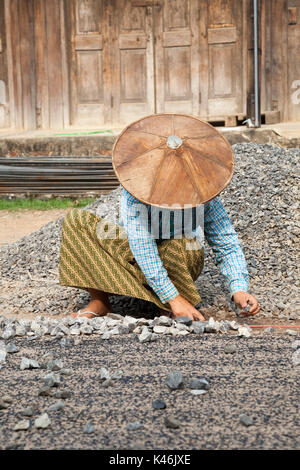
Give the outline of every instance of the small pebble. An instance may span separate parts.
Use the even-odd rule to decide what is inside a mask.
[[[27,430],[30,428],[30,420],[21,420],[15,425],[13,429],[14,431]]]
[[[39,388],[38,395],[39,396],[50,396],[51,394],[51,387],[47,385],[44,385],[40,390]]]
[[[50,406],[49,409],[51,411],[60,411],[64,409],[65,407],[65,403],[62,401],[57,401],[57,402]]]
[[[6,345],[6,352],[12,354],[12,353],[16,353],[19,352],[19,348],[13,343],[8,343],[10,344]]]
[[[235,344],[226,344],[224,348],[224,352],[227,354],[232,354],[236,353],[237,349],[237,348]]]
[[[184,316],[178,316],[180,317],[176,317],[175,320],[176,323],[183,324],[187,326],[188,326],[192,325],[193,321],[191,318]]]
[[[30,406],[25,408],[24,408],[21,413],[21,415],[30,417],[33,416],[36,410],[36,408],[32,406]]]
[[[240,414],[239,418],[241,423],[244,425],[248,427],[249,426],[253,425],[253,421],[251,417],[245,414]]]
[[[189,387],[194,390],[209,390],[210,386],[209,382],[204,378],[199,378],[201,379],[195,378],[191,378],[189,382]]]
[[[40,368],[40,366],[38,362],[34,360],[26,358],[27,357],[22,357],[20,366],[20,370],[30,369],[39,368]]]
[[[173,429],[176,429],[180,427],[180,423],[175,417],[171,416],[167,416],[166,418],[165,416],[165,423],[166,427]]]
[[[36,417],[34,424],[35,428],[46,428],[50,426],[51,422],[51,421],[47,413],[44,413],[37,418]]]
[[[8,408],[8,404],[4,402],[4,401],[1,397],[0,399],[0,410],[6,409]]]
[[[92,422],[93,421],[89,421],[85,424],[84,431],[82,431],[86,434],[90,434],[95,432],[95,428]]]
[[[160,399],[159,399],[152,401],[152,405],[154,409],[164,409],[166,408],[166,404],[164,400]]]
[[[287,335],[293,336],[297,336],[297,332],[295,330],[287,329],[286,332]]]
[[[130,423],[128,423],[126,427],[127,427],[127,430],[132,431],[132,430],[136,430],[140,428],[141,428],[142,424],[138,421]]]
[[[184,383],[183,384],[183,379],[182,375],[180,371],[171,371],[168,375],[166,380],[166,384],[171,390],[175,390],[183,387]]]
[[[207,390],[202,390],[204,389],[199,390],[197,389],[193,389],[189,391],[191,392],[191,394],[196,396],[206,394],[207,392]]]

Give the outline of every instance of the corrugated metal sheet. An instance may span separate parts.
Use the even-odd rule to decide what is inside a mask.
[[[64,194],[68,193],[73,194],[86,192],[99,192],[108,191],[116,188],[119,184],[113,169],[110,157],[87,157],[83,159],[72,157],[20,157],[18,158],[0,158],[0,193],[51,193]]]

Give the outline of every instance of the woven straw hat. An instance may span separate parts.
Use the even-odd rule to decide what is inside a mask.
[[[183,207],[186,205],[195,206],[213,199],[226,187],[232,178],[234,167],[234,159],[231,147],[226,138],[212,126],[196,117],[188,115],[164,113],[151,115],[138,120],[127,126],[118,137],[113,148],[112,161],[115,172],[122,186],[131,194],[142,202],[160,207],[171,206]]]

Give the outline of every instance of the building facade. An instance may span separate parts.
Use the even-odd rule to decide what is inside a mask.
[[[145,115],[162,112],[175,112],[195,115],[209,121],[235,125],[252,116],[253,104],[253,0],[0,0],[0,128],[33,129],[111,128],[124,126]],[[259,0],[261,110],[264,122],[300,121],[300,0]]]

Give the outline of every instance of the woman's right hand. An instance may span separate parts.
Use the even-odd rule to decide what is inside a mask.
[[[173,319],[180,316],[184,316],[190,318],[194,321],[205,321],[205,319],[201,313],[196,309],[184,298],[180,295],[179,295],[172,300],[169,303],[171,307],[173,315]]]

